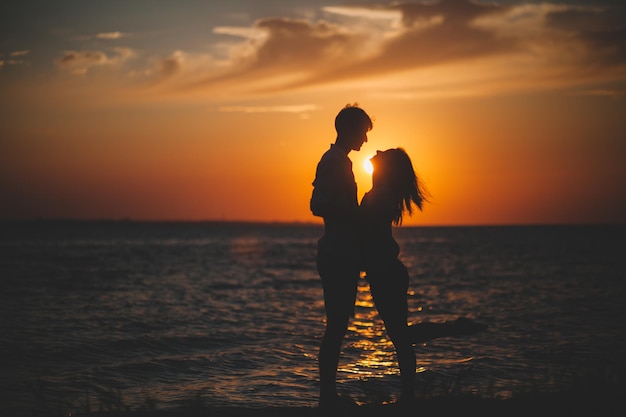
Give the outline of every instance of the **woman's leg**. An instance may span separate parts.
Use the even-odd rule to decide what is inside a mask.
[[[391,264],[383,270],[373,271],[374,275],[370,277],[370,288],[375,305],[385,325],[386,330],[395,348],[402,381],[402,399],[413,399],[415,392],[416,356],[410,336],[408,322],[408,305],[407,294],[409,278],[407,270],[399,260]]]

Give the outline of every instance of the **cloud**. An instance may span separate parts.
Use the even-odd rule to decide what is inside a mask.
[[[323,21],[312,23],[306,20],[279,18],[268,18],[259,20],[250,28],[218,27],[213,32],[232,36],[243,37],[244,41],[231,48],[227,61],[212,61],[215,65],[210,73],[199,71],[194,72],[193,77],[181,78],[183,91],[198,91],[198,88],[208,88],[218,85],[220,90],[231,89],[230,91],[259,91],[270,87],[281,88],[286,85],[311,78],[318,71],[346,65],[367,50],[366,38],[359,34],[351,33],[343,27]]]
[[[393,72],[478,58],[500,53],[507,53],[517,48],[514,40],[499,37],[494,33],[473,23],[481,17],[506,13],[507,8],[491,5],[481,5],[462,0],[448,1],[437,3],[402,3],[389,6],[392,10],[399,12],[401,16],[402,27],[381,43],[378,54],[364,61],[356,62],[351,65],[320,77],[321,81],[338,77],[345,78],[362,77]]]
[[[60,70],[68,72],[75,75],[85,75],[91,69],[95,67],[112,66],[118,66],[137,55],[131,48],[123,47],[117,47],[112,49],[115,53],[109,56],[104,51],[67,51],[61,56],[56,59],[55,63]]]
[[[212,31],[217,34],[229,35],[249,39],[253,39],[255,38],[260,41],[265,37],[265,32],[253,27],[252,28],[238,27],[230,27],[223,26],[219,27],[215,27]]]
[[[29,54],[31,50],[16,50],[18,51],[13,51],[8,54],[9,59],[0,59],[0,71],[6,66],[15,66],[20,65],[27,64],[27,62],[21,59],[15,59],[17,58],[25,56]],[[1,57],[5,54],[0,54]]]
[[[24,56],[30,53],[30,50],[17,50],[19,51],[14,51],[10,53],[10,56],[13,57]]]
[[[580,8],[556,10],[547,15],[547,24],[554,29],[569,33],[586,49],[589,63],[604,63],[621,64],[626,63],[626,20],[626,7],[612,9]]]
[[[318,106],[311,104],[305,104],[303,105],[293,105],[271,106],[223,106],[219,108],[219,111],[224,112],[232,112],[255,113],[306,113],[317,110]]]
[[[180,71],[181,65],[180,61],[174,56],[173,57],[169,57],[161,60],[159,63],[158,73],[161,79],[168,78],[172,77]]]
[[[319,106],[312,104],[301,104],[299,105],[282,105],[260,106],[222,106],[217,109],[222,112],[256,114],[261,113],[288,113],[297,115],[301,119],[307,119],[310,117],[310,113],[319,109]]]
[[[156,60],[152,68],[147,71],[147,75],[151,76],[152,80],[149,85],[152,87],[170,83],[175,83],[180,78],[189,81],[205,76],[212,71],[212,68],[219,68],[219,64],[212,55],[205,53],[191,53],[180,50],[176,50],[169,56],[162,58]]]
[[[355,7],[333,6],[327,6],[322,8],[322,10],[328,13],[357,18],[363,18],[367,20],[384,20],[395,21],[402,17],[396,10],[391,10],[384,8],[375,8]]]
[[[162,72],[177,76],[178,84],[169,86],[184,92],[196,92],[203,89],[234,94],[261,94],[332,85],[336,83],[371,83],[379,79],[395,77],[402,79],[402,93],[424,87],[423,81],[415,79],[414,73],[453,66],[458,72],[448,71],[448,82],[441,81],[441,88],[479,78],[485,88],[508,89],[507,77],[524,77],[523,84],[549,88],[625,79],[626,47],[624,8],[591,8],[551,3],[506,5],[473,2],[469,0],[443,0],[439,2],[392,3],[368,7],[324,7],[325,20],[314,21],[276,17],[260,19],[250,27],[215,27],[213,33],[242,39],[231,46],[227,60],[209,62],[203,71],[200,67],[189,77],[180,60],[163,63]],[[469,77],[459,71],[467,65],[476,75]],[[467,91],[476,91],[478,86],[460,86]]]
[[[84,35],[75,36],[73,39],[80,41],[90,41],[95,39],[104,40],[117,40],[130,37],[132,36],[132,33],[127,33],[116,31],[110,32],[102,32],[94,34]],[[61,34],[65,34],[62,31]]]
[[[594,90],[589,90],[583,91],[573,94],[577,96],[589,96],[606,97],[610,97],[616,99],[620,99],[626,95],[626,90],[601,89],[596,89]]]
[[[255,22],[253,30],[249,32],[239,31],[240,34],[248,34],[247,41],[238,47],[233,49],[231,57],[233,63],[239,73],[269,73],[273,71],[287,71],[306,72],[310,68],[316,69],[321,65],[327,65],[333,62],[337,65],[350,61],[359,50],[363,48],[361,43],[365,37],[353,33],[349,33],[341,27],[325,21],[321,21],[314,23],[308,21],[282,18],[266,18]],[[347,52],[352,49],[352,53]]]
[[[131,36],[131,34],[129,33],[116,32],[118,31],[114,32],[109,32],[99,33],[94,36],[98,39],[113,40],[115,40],[125,38]]]
[[[66,51],[62,56],[56,59],[55,64],[61,69],[77,75],[81,75],[86,74],[89,68],[94,66],[107,64],[108,60],[106,54],[100,51],[84,51],[80,52],[76,51]]]

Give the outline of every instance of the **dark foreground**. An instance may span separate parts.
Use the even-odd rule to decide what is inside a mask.
[[[579,396],[552,394],[534,394],[506,400],[471,398],[448,398],[419,400],[414,407],[408,410],[402,410],[393,405],[362,405],[351,409],[334,412],[326,411],[322,412],[316,407],[274,407],[256,408],[234,407],[191,407],[173,410],[104,411],[72,414],[76,417],[246,417],[312,417],[338,415],[342,417],[361,417],[426,416],[440,417],[451,416],[523,416],[528,417],[547,416],[592,415],[598,417],[610,416],[623,417],[626,413],[625,401],[621,395],[608,398],[595,398]]]

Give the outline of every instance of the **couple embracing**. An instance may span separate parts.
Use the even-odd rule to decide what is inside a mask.
[[[427,191],[416,174],[408,154],[400,147],[378,152],[371,160],[373,168],[372,187],[358,203],[356,183],[348,154],[352,151],[359,151],[373,126],[371,117],[356,104],[349,104],[340,110],[335,119],[336,140],[322,156],[317,166],[310,206],[312,213],[324,219],[324,234],[318,241],[316,262],[323,288],[326,324],[318,356],[320,383],[319,407],[332,409],[354,404],[351,398],[338,395],[336,388],[336,378],[342,343],[350,320],[354,315],[358,281],[361,271],[365,271],[373,300],[395,349],[402,383],[402,391],[398,403],[413,403],[415,392],[416,360],[414,344],[438,337],[482,330],[471,326],[474,322],[426,323],[409,326],[407,292],[409,284],[409,273],[398,257],[400,249],[392,234],[392,226],[401,224],[404,215],[412,215],[415,207],[421,210],[428,197]]]
[[[414,345],[440,337],[468,335],[486,330],[487,326],[464,317],[445,323],[422,322],[409,326],[407,292],[409,284],[409,273],[398,257],[400,249],[392,233],[392,226],[401,224],[404,215],[413,215],[414,205],[421,211],[428,198],[428,193],[416,174],[410,159],[402,147],[377,152],[371,160],[373,168],[372,185],[359,204],[356,184],[349,153],[360,149],[367,140],[367,133],[373,128],[371,116],[355,104],[348,104],[335,117],[336,140],[324,154],[317,165],[310,204],[313,214],[324,218],[324,235],[318,240],[316,264],[323,286],[326,323],[318,358],[320,385],[319,408],[331,409],[354,405],[353,399],[338,395],[336,386],[337,372],[342,342],[354,313],[358,282],[361,271],[365,271],[374,303],[384,323],[386,332],[394,346],[402,383],[402,392],[397,404],[410,408],[415,400],[416,359]]]

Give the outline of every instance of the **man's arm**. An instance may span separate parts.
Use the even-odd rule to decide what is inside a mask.
[[[317,169],[315,181],[313,183],[314,188],[310,202],[310,209],[315,216],[326,217],[353,217],[357,208],[356,193],[356,187],[350,167],[343,167],[338,164],[328,163],[331,161],[321,161]]]

